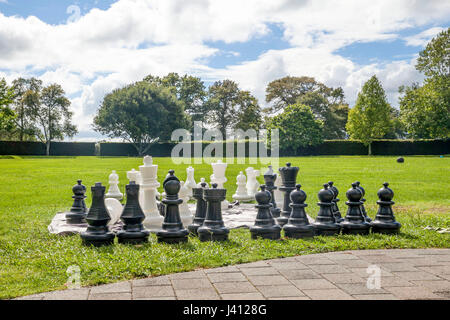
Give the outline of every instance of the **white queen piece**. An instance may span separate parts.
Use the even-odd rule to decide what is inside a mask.
[[[158,166],[153,164],[151,156],[145,156],[143,162],[145,163],[139,167],[140,171],[141,181],[140,187],[143,193],[143,204],[140,200],[141,207],[146,217],[143,222],[144,226],[151,231],[155,232],[162,227],[162,223],[164,219],[160,214],[157,206],[156,199],[156,195],[157,189],[160,185],[157,179],[157,172]]]

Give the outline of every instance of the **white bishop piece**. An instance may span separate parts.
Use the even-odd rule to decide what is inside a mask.
[[[254,168],[253,167],[249,167],[245,170],[247,174],[247,182],[246,187],[248,195],[253,199],[255,198],[255,195],[258,191],[259,185],[260,185],[258,181],[257,182],[257,178],[260,174],[260,170],[254,170]]]
[[[224,183],[228,180],[225,176],[225,172],[227,167],[227,163],[223,163],[220,159],[215,163],[211,163],[212,169],[213,169],[213,173],[210,177],[211,184],[216,183],[218,184],[217,188],[223,189],[224,187]],[[222,201],[221,206],[222,210],[225,210],[229,208],[229,201],[226,200]]]
[[[118,186],[119,184],[119,177],[114,169],[112,172],[109,176],[109,187],[108,191],[105,196],[105,198],[113,198],[119,200],[119,201],[123,199],[123,195],[120,191]]]
[[[182,223],[185,228],[190,224],[191,224],[193,220],[193,216],[190,210],[188,205],[189,195],[189,189],[184,181],[180,181],[181,187],[179,193],[179,198],[183,200],[183,201],[179,206],[180,217],[182,221]]]
[[[188,188],[188,196],[191,200],[193,197],[192,189],[197,187],[194,176],[194,167],[193,169],[190,165],[186,170],[187,174],[187,178],[185,184],[186,188]]]
[[[235,200],[242,201],[244,202],[249,201],[250,201],[254,198],[248,195],[246,187],[246,177],[241,170],[240,172],[236,179],[238,181],[236,182],[237,188],[236,193],[231,197]]]
[[[144,226],[150,231],[155,232],[160,229],[161,229],[164,218],[160,214],[157,206],[156,197],[157,188],[160,186],[159,182],[157,180],[157,172],[158,166],[153,164],[151,156],[145,156],[143,161],[144,163],[143,165],[139,166],[141,179],[140,190],[142,190],[143,200],[140,196],[140,203],[143,211],[146,217],[143,222]]]

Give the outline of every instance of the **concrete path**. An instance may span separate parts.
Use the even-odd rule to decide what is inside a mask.
[[[56,291],[18,298],[45,300],[63,299],[102,300],[121,299],[125,300],[160,299],[168,300],[203,299],[245,300],[278,299],[312,300],[335,299],[450,299],[450,249],[397,249],[393,250],[369,250],[336,252],[267,260],[213,269],[208,269],[117,283],[73,290]],[[381,275],[379,284],[376,277],[377,272]]]

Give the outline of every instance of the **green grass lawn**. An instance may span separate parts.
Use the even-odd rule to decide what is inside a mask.
[[[450,235],[422,229],[425,225],[450,228],[450,158],[428,157],[406,157],[403,164],[397,164],[394,157],[342,157],[311,157],[281,158],[281,165],[288,161],[301,168],[297,180],[307,193],[307,213],[314,217],[317,213],[317,193],[325,182],[333,180],[340,191],[340,211],[345,213],[345,192],[353,181],[360,180],[366,192],[368,214],[373,218],[376,211],[376,193],[384,181],[388,181],[395,194],[394,201],[397,220],[403,224],[402,233],[396,236],[379,235],[322,237],[306,240],[251,240],[248,230],[231,230],[229,241],[224,243],[201,243],[193,237],[187,244],[172,245],[158,244],[155,236],[151,236],[149,243],[141,246],[118,245],[102,248],[83,247],[79,236],[59,237],[48,233],[47,226],[56,212],[68,209],[72,205],[71,188],[80,178],[88,188],[87,204],[90,204],[90,186],[99,181],[106,184],[111,170],[116,170],[120,177],[122,190],[127,181],[125,172],[142,164],[142,158],[99,157],[0,157],[0,184],[2,188],[0,199],[0,299],[65,288],[67,278],[66,269],[72,265],[80,266],[83,285],[91,285],[141,277],[227,265],[264,259],[319,252],[353,249],[396,248],[450,247]],[[173,165],[170,158],[154,158],[154,163],[159,164],[159,181],[161,182],[170,168],[182,181],[186,178],[186,165]],[[249,165],[259,169],[260,165],[238,164],[229,164],[227,171],[227,194],[229,201],[236,188],[235,176]],[[196,181],[205,176],[208,182],[212,171],[210,164],[194,165]]]

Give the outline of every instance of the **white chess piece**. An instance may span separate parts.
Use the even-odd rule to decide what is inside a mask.
[[[179,211],[183,226],[186,228],[189,224],[191,224],[193,220],[193,216],[188,206],[189,194],[189,189],[184,181],[180,181],[181,187],[179,193],[179,198],[183,200],[183,201],[179,206]]]
[[[278,188],[274,190],[274,198],[278,208],[282,207],[283,199],[283,191],[282,193],[279,189],[282,185],[282,181],[281,177],[279,173],[277,173],[277,176],[274,185]]]
[[[105,196],[105,198],[113,198],[119,200],[119,201],[123,199],[123,195],[120,191],[118,186],[119,184],[119,177],[114,169],[112,172],[109,176],[109,187],[108,191]]]
[[[106,198],[104,202],[111,219],[108,223],[108,227],[113,225],[118,221],[119,221],[123,208],[122,204],[116,199],[114,198]]]
[[[254,168],[250,167],[245,170],[247,174],[247,182],[246,187],[248,195],[254,199],[255,195],[258,191],[259,185],[260,185],[258,181],[257,182],[257,178],[260,174],[260,170],[254,170]]]
[[[193,169],[190,165],[186,170],[187,174],[187,178],[185,184],[189,191],[188,195],[191,200],[193,197],[192,189],[197,187],[194,176],[194,167]]]
[[[206,179],[202,177],[200,180],[200,183],[197,184],[197,187],[202,187],[202,183],[207,183],[206,184],[205,188],[209,188],[209,186],[207,182],[204,180]]]
[[[141,183],[141,173],[133,168],[131,171],[127,171],[127,177],[129,181],[129,182],[134,181],[135,183],[140,185]],[[142,208],[144,201],[144,194],[142,188],[140,188],[139,195],[139,202]]]
[[[231,197],[235,200],[242,201],[251,201],[252,197],[249,196],[247,192],[246,185],[246,177],[241,170],[239,174],[236,179],[238,181],[236,182],[237,188],[236,193]]]
[[[224,188],[224,184],[227,180],[225,173],[227,167],[227,163],[221,162],[223,161],[219,159],[216,163],[211,163],[212,169],[213,169],[213,173],[210,178],[211,178],[211,184],[213,183],[217,183],[217,188],[221,188],[222,189]],[[225,200],[221,202],[221,206],[222,210],[225,210],[229,208],[229,201]]]
[[[162,225],[164,218],[160,214],[157,206],[156,197],[156,188],[160,186],[159,182],[157,180],[157,172],[158,166],[153,164],[151,156],[145,156],[143,161],[144,163],[143,165],[139,166],[142,180],[140,187],[143,191],[143,204],[141,204],[142,209],[146,217],[143,222],[144,226],[150,231],[154,232],[160,229]]]

